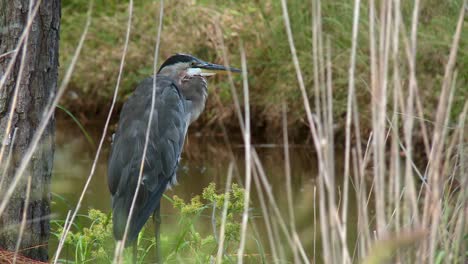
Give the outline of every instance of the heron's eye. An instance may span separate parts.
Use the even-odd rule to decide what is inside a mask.
[[[190,67],[196,66],[196,62],[192,61],[194,62],[191,62],[190,66],[192,66]]]

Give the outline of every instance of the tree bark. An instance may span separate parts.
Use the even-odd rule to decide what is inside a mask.
[[[0,78],[5,76],[7,67],[12,60],[16,48],[18,53],[12,72],[8,75],[4,86],[0,88],[0,147],[6,147],[0,163],[0,203],[11,184],[15,173],[23,158],[39,125],[45,111],[52,99],[57,89],[60,14],[61,0],[31,0],[32,8],[29,0],[0,0]],[[0,217],[0,248],[12,251],[15,250],[24,211],[26,206],[26,223],[19,254],[42,261],[47,261],[48,257],[47,248],[50,230],[49,222],[50,214],[50,184],[53,160],[54,146],[55,121],[53,117],[47,126],[32,158],[5,210]],[[27,24],[28,14],[33,12],[35,6],[39,1],[40,6],[33,20],[25,45],[18,47],[20,37]],[[25,203],[27,180],[31,175],[31,189],[29,203]],[[19,81],[17,101],[15,107],[13,101],[17,82]],[[24,63],[20,79],[20,65],[25,47]],[[8,119],[11,119],[11,129],[7,129]],[[13,115],[9,115],[13,106]]]

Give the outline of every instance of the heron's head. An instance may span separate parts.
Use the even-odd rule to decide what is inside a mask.
[[[178,53],[168,58],[161,66],[157,74],[165,75],[174,79],[178,81],[188,77],[197,76],[205,77],[208,76],[212,76],[218,73],[224,73],[228,71],[235,72],[240,72],[240,70],[238,69],[210,63],[203,61],[191,55],[187,54],[182,54]]]

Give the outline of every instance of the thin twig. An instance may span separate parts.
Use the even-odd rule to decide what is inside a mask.
[[[11,159],[13,152],[13,148],[15,143],[18,127],[15,127],[13,134],[9,143],[10,145],[6,159],[6,161],[4,162],[0,160],[3,166],[3,170],[0,181],[0,190],[2,190],[4,180],[6,179],[6,174],[8,171],[10,165]]]
[[[31,180],[32,178],[30,174],[28,177],[26,192],[26,195],[24,203],[22,218],[17,241],[15,249],[15,251],[13,259],[13,264],[15,264],[17,259],[17,255],[21,244],[24,231],[26,225],[27,217],[27,212],[29,208],[29,203],[31,187]]]
[[[228,172],[226,181],[225,192],[223,208],[222,215],[221,223],[219,233],[218,248],[217,252],[216,263],[221,264],[222,262],[222,258],[224,251],[225,234],[225,230],[227,218],[227,214],[230,198],[230,192],[233,175],[234,163],[236,162],[232,161],[231,162],[228,168]]]
[[[292,234],[296,234],[296,229],[294,211],[294,205],[292,193],[291,178],[291,170],[290,159],[289,146],[287,120],[287,106],[284,101],[282,104],[282,124],[283,128],[284,156],[285,169],[286,181],[286,189],[288,209],[291,232]],[[294,243],[293,251],[294,263],[299,263],[298,250]]]

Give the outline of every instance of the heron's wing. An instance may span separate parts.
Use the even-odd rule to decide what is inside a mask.
[[[175,173],[182,149],[187,126],[187,121],[184,100],[178,89],[169,78],[158,76],[154,110],[151,122],[150,136],[146,153],[142,178],[142,183],[135,206],[129,235],[129,239],[136,236],[151,214],[159,204],[160,199],[169,182],[175,177]],[[138,181],[144,147],[148,121],[150,114],[153,80],[149,78],[140,83],[135,92],[124,105],[121,114],[118,129],[115,136],[109,160],[108,173],[108,180],[109,188],[113,197],[114,223],[114,233],[118,239],[122,234]]]

